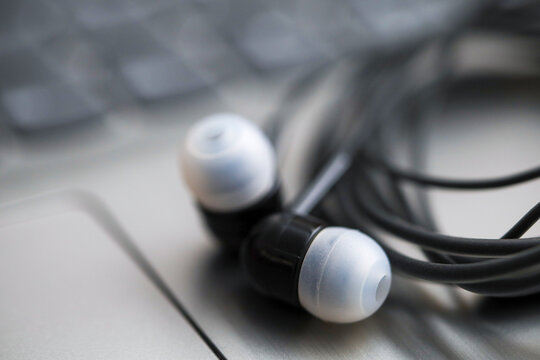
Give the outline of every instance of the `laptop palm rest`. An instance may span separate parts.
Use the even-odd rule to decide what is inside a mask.
[[[95,216],[82,195],[70,194],[37,199],[0,210],[0,358],[27,359],[71,358],[92,359],[107,357],[132,359],[141,358],[167,359],[172,358],[215,358],[212,353],[180,314],[128,256],[103,219]]]

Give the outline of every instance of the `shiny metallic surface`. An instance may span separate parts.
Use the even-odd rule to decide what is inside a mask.
[[[0,359],[92,359],[108,357],[113,358],[167,359],[188,358],[213,359],[214,355],[185,320],[124,252],[118,245],[115,232],[99,220],[109,216],[103,208],[96,218],[85,204],[85,198],[77,195],[56,195],[5,207],[0,210],[0,299]]]

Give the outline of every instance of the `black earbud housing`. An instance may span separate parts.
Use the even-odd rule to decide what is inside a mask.
[[[254,225],[258,224],[261,220],[270,215],[281,211],[282,207],[282,200],[279,182],[277,180],[272,190],[263,198],[256,203],[246,208],[231,212],[210,210],[199,203],[199,209],[208,228],[219,242],[223,243],[225,248],[235,252],[239,251],[242,244],[252,229]]]
[[[243,245],[241,252],[241,260],[244,271],[250,283],[260,292],[299,307],[298,288],[298,280],[303,260],[312,240],[324,226],[323,222],[315,218],[304,216],[300,216],[290,213],[281,213],[269,216],[260,223],[253,229]]]
[[[321,221],[315,218],[288,213],[270,215],[254,228],[242,246],[241,259],[245,274],[255,289],[266,295],[303,308],[321,320],[337,323],[348,323],[358,321],[370,316],[381,306],[388,294],[391,282],[391,273],[389,261],[384,252],[374,239],[356,230],[340,227],[327,226]]]

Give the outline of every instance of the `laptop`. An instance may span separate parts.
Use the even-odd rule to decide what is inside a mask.
[[[378,47],[387,47],[416,35],[419,29],[438,30],[441,17],[459,13],[446,1],[277,0],[269,1],[158,0],[153,2],[134,0],[7,0],[0,5],[0,277],[0,359],[297,359],[306,358],[365,359],[512,358],[531,359],[540,357],[538,296],[506,300],[481,298],[456,289],[395,276],[389,298],[378,313],[363,322],[346,325],[327,324],[302,311],[261,296],[248,287],[235,258],[223,253],[204,227],[178,171],[178,152],[187,128],[198,119],[217,112],[236,112],[262,125],[275,110],[293,82],[314,69],[339,69],[340,59]],[[539,128],[534,100],[518,108],[504,103],[474,102],[466,97],[452,100],[447,120],[435,123],[430,131],[428,172],[466,177],[502,174],[536,164],[540,146],[535,136]],[[515,189],[471,195],[442,192],[430,193],[437,218],[443,230],[458,234],[498,236],[532,204],[531,194],[540,194],[540,183],[531,183]],[[316,107],[339,85],[333,70],[325,74],[303,100],[286,128],[307,144]],[[296,144],[281,164],[287,196],[298,192],[303,160],[310,147]],[[492,58],[493,66],[507,66],[502,56],[509,49],[489,46],[489,40],[472,41],[465,49],[472,68],[478,59]],[[516,146],[502,149],[498,144],[501,137]]]

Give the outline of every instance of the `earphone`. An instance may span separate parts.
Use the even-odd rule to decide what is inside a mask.
[[[271,145],[262,132],[247,120],[232,114],[217,114],[202,120],[189,130],[183,148],[180,162],[185,181],[195,197],[202,215],[213,234],[229,248],[240,249],[240,260],[247,278],[258,291],[269,296],[303,308],[320,319],[331,322],[344,323],[359,321],[371,315],[382,305],[390,290],[391,274],[389,261],[381,247],[369,236],[353,229],[330,226],[315,218],[282,209],[275,156]]]
[[[237,251],[253,225],[269,214],[279,211],[282,206],[279,181],[274,150],[264,134],[253,124],[234,114],[218,114],[209,117],[198,123],[189,131],[182,152],[180,163],[186,184],[192,191],[208,227],[223,244],[232,251]]]
[[[423,39],[409,48],[381,54],[363,63],[356,69],[361,76],[351,76],[338,103],[327,116],[328,120],[309,158],[305,189],[292,204],[283,205],[280,198],[280,184],[273,148],[262,132],[250,122],[235,115],[216,115],[197,124],[188,134],[182,156],[182,171],[205,220],[213,234],[229,248],[240,253],[239,260],[250,283],[262,293],[303,308],[318,318],[332,322],[355,322],[370,316],[381,306],[388,294],[391,283],[390,262],[393,271],[415,278],[458,287],[480,295],[498,297],[524,296],[540,292],[540,237],[523,237],[540,218],[540,203],[534,206],[499,238],[478,238],[447,235],[439,231],[430,211],[425,188],[439,188],[464,191],[496,189],[524,183],[540,178],[540,166],[501,177],[475,180],[440,177],[422,173],[422,146],[421,126],[428,110],[436,106],[447,94],[469,90],[476,96],[479,88],[470,85],[480,80],[489,81],[489,90],[507,98],[540,87],[537,77],[509,72],[505,75],[482,68],[478,73],[453,71],[450,62],[455,43],[478,27],[498,33],[523,29],[528,40],[537,41],[538,34],[532,23],[523,22],[521,15],[528,11],[526,6],[510,13],[503,8],[492,8],[485,18],[479,12],[448,30],[448,35],[435,39]],[[409,142],[411,167],[407,169],[393,163],[391,146],[395,141],[388,138],[388,129],[405,127],[410,134],[398,140]],[[423,252],[425,259],[418,259],[389,245],[384,238],[389,235],[416,246]],[[433,74],[418,75],[418,60],[425,61],[424,56],[435,61]],[[285,121],[275,121],[271,134],[278,134]],[[231,129],[230,134],[219,140],[223,132],[215,129]],[[414,191],[413,196],[403,190],[405,184]],[[427,47],[437,54],[424,52]],[[248,140],[239,133],[250,134]],[[291,109],[288,105],[277,109]]]

